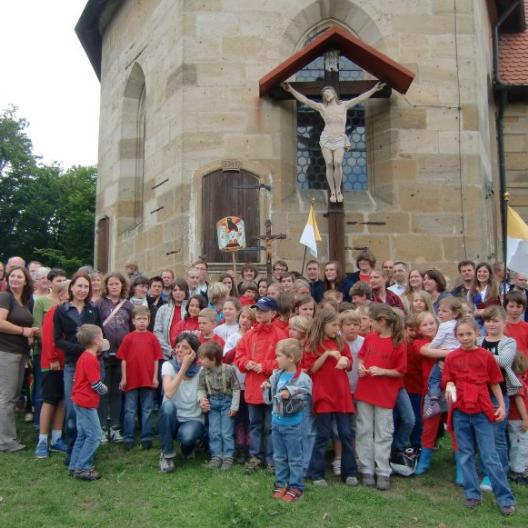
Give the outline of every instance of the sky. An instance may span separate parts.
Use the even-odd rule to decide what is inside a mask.
[[[44,163],[58,162],[66,169],[73,165],[92,165],[97,163],[97,153],[100,85],[95,73],[74,31],[74,27],[88,0],[0,0],[0,18],[2,22],[0,32],[0,112],[10,105],[18,106],[17,117],[26,119],[30,123],[26,132],[32,141],[34,154],[41,156]]]

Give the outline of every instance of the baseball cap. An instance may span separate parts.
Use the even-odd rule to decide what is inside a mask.
[[[255,306],[256,309],[263,311],[277,311],[279,307],[277,301],[274,299],[270,297],[266,296],[260,298],[257,302]]]

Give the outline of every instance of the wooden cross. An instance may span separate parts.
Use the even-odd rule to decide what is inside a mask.
[[[268,218],[265,222],[265,235],[259,235],[255,238],[265,241],[266,261],[267,277],[270,282],[272,275],[272,244],[273,240],[287,239],[286,235],[282,233],[278,234],[272,234],[272,223]]]

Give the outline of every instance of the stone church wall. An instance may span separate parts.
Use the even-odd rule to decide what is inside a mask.
[[[328,257],[325,191],[301,191],[295,181],[295,104],[258,98],[258,79],[303,46],[306,37],[317,27],[338,23],[354,32],[358,37],[416,73],[416,78],[405,97],[395,92],[389,100],[372,100],[367,103],[368,192],[345,193],[346,223],[346,246],[369,246],[381,260],[390,256],[419,265],[433,263],[452,275],[457,260],[467,257],[477,259],[493,258],[496,250],[497,216],[489,196],[496,185],[493,104],[490,100],[491,58],[490,28],[484,3],[478,0],[458,0],[455,14],[452,1],[434,0],[185,0],[127,0],[104,32],[101,84],[101,111],[97,215],[111,217],[111,268],[120,268],[128,258],[135,257],[146,272],[155,272],[166,266],[180,271],[203,252],[200,239],[202,216],[201,177],[222,167],[223,160],[234,160],[274,188],[271,194],[260,192],[261,227],[269,216],[275,232],[285,232],[289,239],[275,243],[276,255],[290,261],[292,270],[300,267],[303,249],[298,243],[313,198],[323,239],[320,245],[321,261]],[[145,77],[145,129],[144,154],[137,146],[140,134],[132,130],[124,97],[133,67],[140,68]],[[138,171],[137,156],[144,155],[142,212],[137,222],[121,220],[132,216],[134,189],[119,182]],[[351,250],[346,252],[350,270],[357,254]],[[357,222],[385,222],[377,227]]]

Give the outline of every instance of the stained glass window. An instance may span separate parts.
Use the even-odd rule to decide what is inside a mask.
[[[319,144],[319,138],[325,124],[318,112],[300,103],[297,103],[297,181],[302,189],[326,189],[327,185],[325,173],[325,165]],[[348,112],[346,132],[351,144],[350,149],[345,152],[343,163],[343,191],[362,191],[367,189],[367,172],[365,130],[365,113],[363,105],[357,105]],[[324,58],[320,56],[296,74],[296,81],[324,81]],[[351,61],[342,55],[339,59],[339,80],[361,80],[363,76],[363,71]]]

